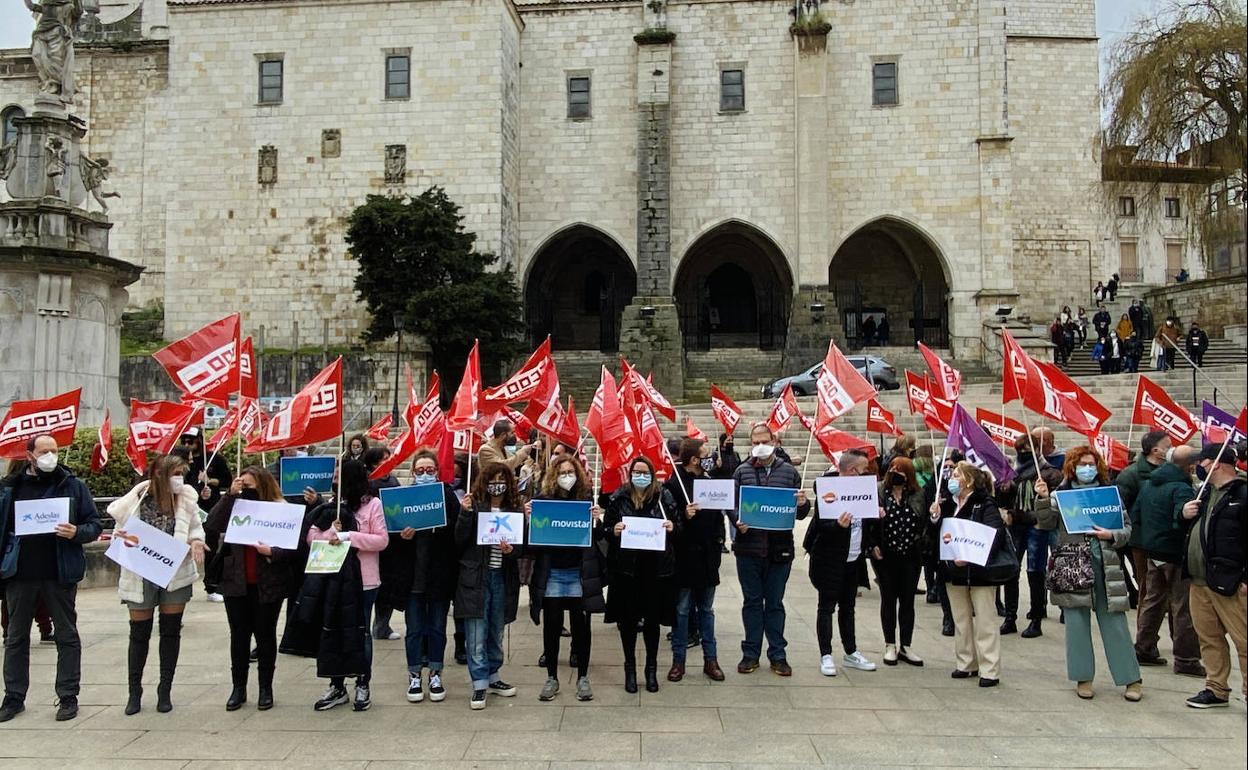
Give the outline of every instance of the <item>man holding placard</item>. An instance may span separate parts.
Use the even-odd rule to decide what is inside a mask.
[[[793,674],[786,655],[784,595],[795,551],[792,530],[794,520],[809,513],[810,505],[796,469],[776,456],[772,431],[761,422],[751,429],[751,459],[737,467],[733,475],[739,494],[738,508],[728,515],[739,534],[733,546],[743,598],[742,616],[745,634],[742,644],[742,658],[737,667],[738,673],[748,674],[758,670],[764,634],[768,642],[767,654],[773,672],[783,677]]]
[[[56,719],[62,722],[77,717],[80,671],[81,645],[76,626],[76,590],[87,569],[83,545],[99,538],[101,529],[92,495],[85,484],[58,462],[58,444],[52,436],[42,435],[29,440],[26,447],[26,468],[15,476],[11,487],[0,493],[0,576],[4,581],[5,599],[11,618],[5,647],[4,666],[5,696],[0,708],[0,722],[9,721],[23,710],[29,684],[29,651],[30,629],[36,608],[41,598],[54,620],[57,651],[56,691],[59,703]],[[33,523],[38,517],[56,520],[50,531],[19,535],[17,509],[19,502]]]

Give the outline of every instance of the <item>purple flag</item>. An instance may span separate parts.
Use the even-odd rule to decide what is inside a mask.
[[[1204,399],[1202,403],[1202,446],[1207,446],[1212,443],[1217,444],[1223,444],[1223,437],[1218,437],[1217,441],[1210,441],[1208,428],[1213,427],[1231,434],[1230,443],[1235,444],[1244,440],[1245,435],[1235,429],[1236,416],[1221,409]]]
[[[982,429],[971,414],[958,404],[955,403],[948,436],[946,448],[959,450],[964,453],[968,462],[991,472],[999,484],[1016,476],[1012,463],[1003,454],[991,437]]]

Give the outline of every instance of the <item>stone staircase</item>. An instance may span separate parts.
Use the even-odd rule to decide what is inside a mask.
[[[686,351],[685,356],[685,391],[691,398],[700,399],[702,394],[709,392],[709,385],[715,384],[732,398],[758,398],[762,386],[788,372],[782,372],[783,350],[765,351],[754,348],[721,348],[708,351]]]
[[[1248,348],[1241,342],[1223,338],[1210,338],[1210,344],[1203,361],[1205,367],[1233,366],[1248,362]],[[1100,363],[1091,359],[1093,340],[1089,339],[1085,347],[1076,349],[1062,369],[1073,377],[1083,377],[1100,376]],[[1139,367],[1142,372],[1152,372],[1153,364],[1150,357],[1151,340],[1144,343],[1144,355]],[[1192,367],[1181,353],[1176,358],[1176,371],[1186,370],[1190,375]],[[1180,349],[1186,352],[1181,338],[1179,343]]]

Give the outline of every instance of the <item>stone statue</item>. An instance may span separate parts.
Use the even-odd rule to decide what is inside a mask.
[[[46,195],[64,199],[63,186],[68,165],[68,151],[62,139],[57,136],[49,136],[44,144],[45,164],[45,172],[47,179]]]
[[[38,21],[32,35],[31,53],[39,81],[39,96],[42,100],[67,106],[73,105],[75,93],[73,70],[75,29],[84,13],[95,13],[98,9],[98,0],[23,0],[31,12],[38,15]]]
[[[103,213],[108,214],[108,206],[104,198],[121,198],[120,194],[115,191],[105,191],[104,186],[112,170],[107,159],[91,159],[85,154],[80,154],[80,174],[85,188],[92,195],[102,208]]]
[[[7,180],[16,165],[17,159],[17,145],[15,139],[0,148],[0,181]]]

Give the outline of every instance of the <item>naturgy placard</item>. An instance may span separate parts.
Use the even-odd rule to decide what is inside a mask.
[[[423,530],[446,526],[447,520],[444,485],[440,483],[402,487],[384,488],[379,491],[388,532],[400,532],[407,528]]]
[[[529,544],[537,546],[576,547],[588,547],[591,543],[592,518],[589,501],[569,501],[533,500],[531,514],[529,518]]]
[[[280,460],[281,491],[284,496],[295,496],[303,494],[304,489],[309,487],[319,493],[331,492],[333,485],[333,476],[336,464],[336,458],[329,456],[311,456],[307,457],[285,457]]]
[[[744,486],[740,488],[739,514],[740,521],[752,528],[770,530],[792,530],[795,524],[797,505],[795,497],[797,490],[789,488]]]
[[[226,543],[249,545],[263,544],[289,550],[297,549],[304,511],[304,505],[238,499],[234,504],[224,537]]]

